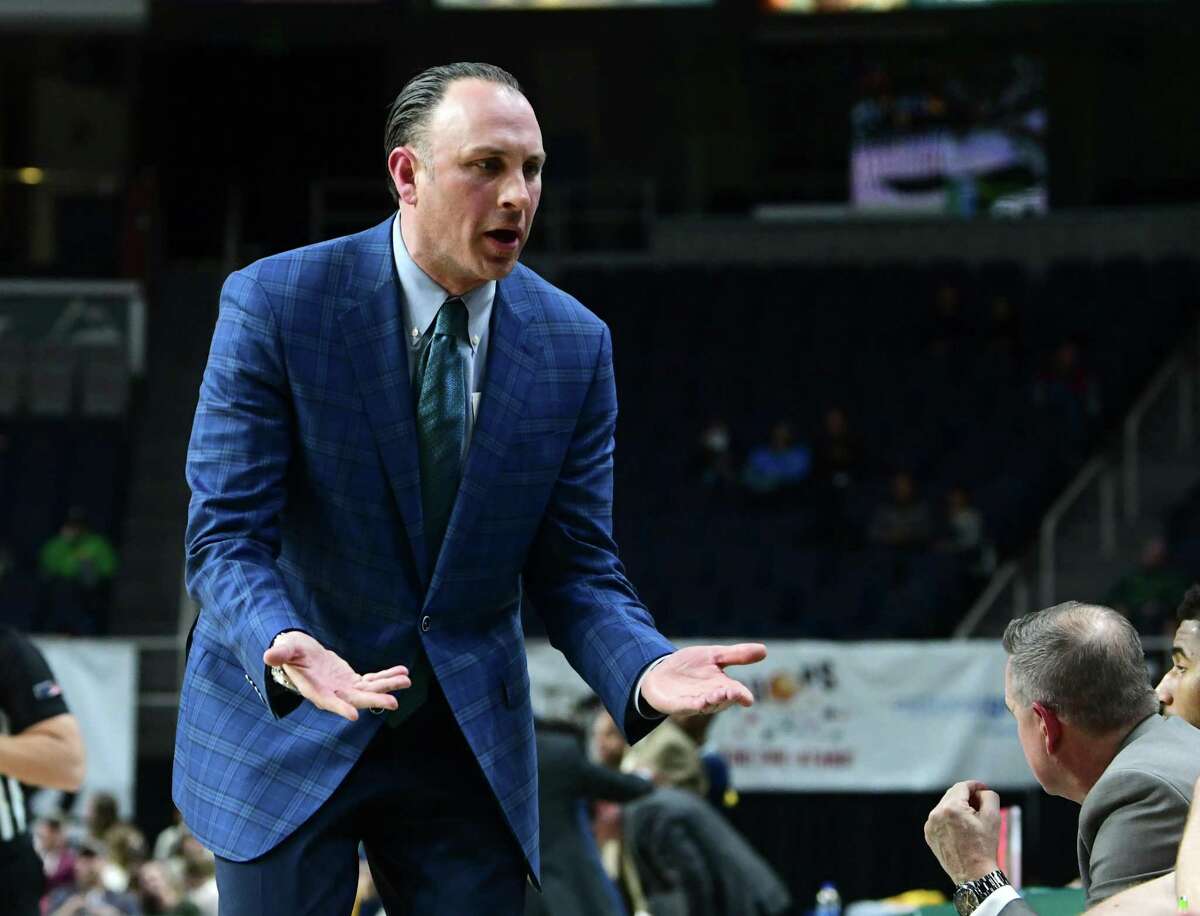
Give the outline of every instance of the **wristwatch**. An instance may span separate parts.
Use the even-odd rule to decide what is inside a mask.
[[[287,674],[283,666],[270,666],[270,672],[275,683],[294,693],[299,693],[298,689]]]
[[[997,869],[977,879],[965,882],[956,889],[953,897],[953,901],[959,916],[968,916],[976,910],[988,896],[1000,888],[1011,884],[1001,869]]]

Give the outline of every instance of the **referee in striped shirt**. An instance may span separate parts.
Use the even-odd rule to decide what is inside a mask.
[[[44,880],[41,861],[34,849],[28,827],[23,785],[77,791],[84,775],[84,748],[76,720],[68,711],[59,686],[42,654],[26,636],[7,626],[0,626],[0,887],[3,891],[3,912],[15,916],[37,916]]]

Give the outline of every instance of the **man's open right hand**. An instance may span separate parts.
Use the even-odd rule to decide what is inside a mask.
[[[406,666],[397,666],[381,671],[360,675],[335,653],[325,648],[311,636],[299,631],[288,631],[278,635],[262,657],[267,666],[281,666],[301,695],[318,707],[353,721],[357,720],[359,709],[396,709],[398,704],[391,692],[412,686]]]

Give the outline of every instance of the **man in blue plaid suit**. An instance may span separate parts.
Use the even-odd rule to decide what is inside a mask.
[[[397,216],[366,232],[267,258],[231,275],[225,285],[188,453],[187,586],[200,605],[181,693],[173,794],[190,828],[216,855],[222,914],[341,915],[351,910],[361,841],[389,914],[520,914],[526,883],[539,869],[535,745],[519,608],[526,593],[544,618],[550,638],[594,689],[633,742],[665,714],[751,704],[751,694],[722,668],[763,658],[762,645],[675,649],[659,632],[624,574],[611,537],[612,456],[616,406],[609,332],[585,307],[517,263],[539,200],[544,153],[534,112],[512,76],[487,64],[456,64],[427,70],[408,83],[391,108],[386,143]],[[442,484],[452,480],[444,523],[432,526]]]

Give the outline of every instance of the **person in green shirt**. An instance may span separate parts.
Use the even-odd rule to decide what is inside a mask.
[[[82,510],[74,507],[69,512],[60,532],[44,544],[40,552],[39,567],[44,587],[43,616],[40,629],[77,635],[93,635],[106,629],[108,587],[118,567],[117,554],[107,538],[91,529]]]
[[[1125,575],[1114,585],[1105,598],[1105,603],[1127,616],[1142,635],[1157,635],[1173,632],[1173,612],[1191,583],[1191,578],[1170,565],[1168,549],[1165,539],[1156,536],[1145,543],[1143,548],[1139,566]]]

